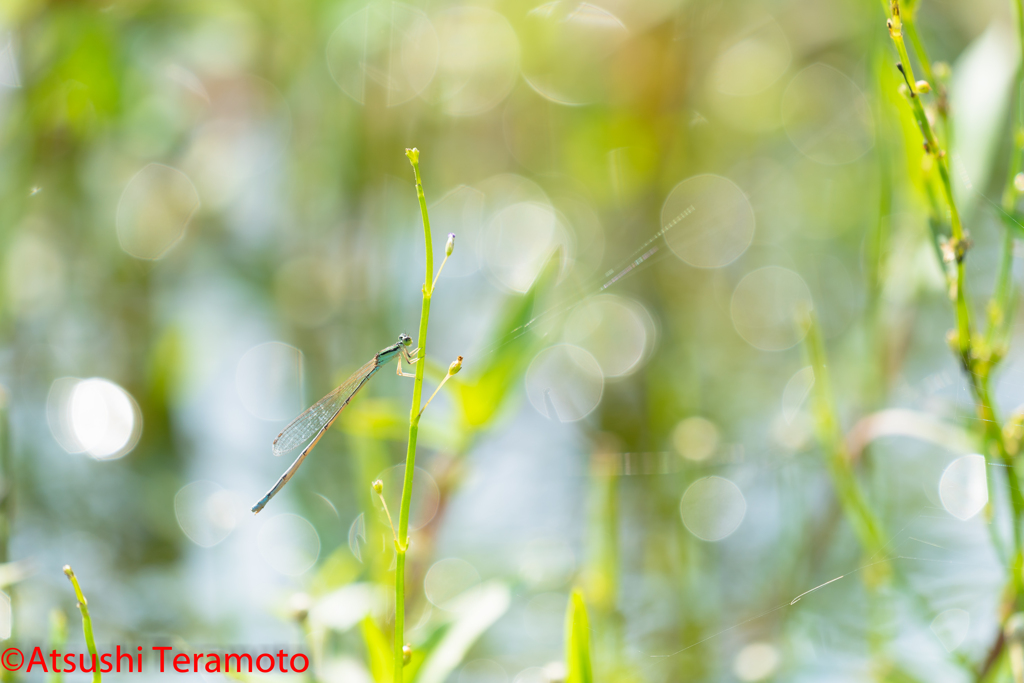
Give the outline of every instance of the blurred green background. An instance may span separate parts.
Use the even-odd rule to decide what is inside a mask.
[[[945,337],[954,320],[927,220],[919,135],[902,96],[883,3],[774,0],[596,0],[592,3],[323,1],[4,1],[0,7],[0,376],[7,392],[2,549],[25,576],[6,590],[14,641],[47,642],[52,608],[73,613],[73,596],[59,568],[70,562],[89,596],[101,645],[173,638],[190,645],[288,643],[315,654],[318,680],[362,683],[379,674],[366,654],[374,626],[389,633],[392,545],[368,483],[383,475],[391,511],[397,512],[411,383],[381,372],[326,436],[294,480],[258,517],[247,512],[288,464],[271,456],[270,442],[289,420],[403,332],[416,335],[424,248],[406,147],[419,147],[438,263],[449,231],[458,237],[432,303],[427,391],[460,353],[466,365],[425,414],[413,511],[408,640],[426,653],[461,623],[468,634],[451,665],[421,666],[421,682],[522,683],[562,680],[564,610],[572,587],[585,589],[598,681],[974,680],[999,635],[1005,488],[969,455],[981,449],[971,395]],[[1011,2],[920,2],[916,25],[950,100],[949,156],[972,245],[966,268],[977,321],[995,279],[1004,225],[997,210],[1007,178],[1020,60]],[[794,315],[812,303],[821,323],[839,418],[868,504],[889,534],[882,550],[863,549],[844,515],[814,430],[812,372]],[[992,387],[1003,417],[1024,401],[1024,354],[1013,343]],[[896,578],[871,578],[878,562]],[[791,605],[797,595],[844,575]]]

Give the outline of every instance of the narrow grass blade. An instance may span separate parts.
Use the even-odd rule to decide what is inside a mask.
[[[567,676],[566,683],[593,683],[593,678],[590,651],[590,631],[588,615],[581,591],[577,589],[571,594],[566,616],[566,654]]]

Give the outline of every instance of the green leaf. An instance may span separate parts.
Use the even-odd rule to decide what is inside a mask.
[[[566,661],[568,673],[566,683],[592,683],[593,679],[590,652],[590,631],[588,615],[581,591],[577,589],[571,594],[566,616]]]
[[[498,582],[489,582],[469,590],[454,600],[449,608],[458,615],[433,648],[427,653],[426,658],[415,679],[415,683],[443,683],[449,675],[462,661],[469,649],[484,632],[507,611],[511,600],[510,591],[505,584]]]
[[[374,680],[378,683],[389,683],[393,680],[392,652],[388,637],[379,628],[372,618],[368,616],[361,623],[363,637],[367,648],[370,670]]]

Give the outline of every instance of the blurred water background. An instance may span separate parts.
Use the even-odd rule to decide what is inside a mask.
[[[475,615],[481,627],[452,667],[429,675],[460,683],[534,683],[559,679],[565,606],[572,586],[583,586],[593,625],[598,681],[970,680],[996,639],[1004,574],[982,506],[1003,494],[987,485],[971,395],[945,337],[954,320],[914,176],[921,145],[901,96],[882,3],[775,0],[596,0],[588,2],[324,0],[84,1],[5,0],[0,11],[0,377],[8,395],[4,558],[29,562],[26,578],[6,588],[7,625],[18,642],[47,642],[53,608],[74,614],[74,598],[59,568],[70,562],[87,590],[100,643],[289,643],[317,653],[321,681],[370,681],[360,620],[369,613],[388,629],[391,540],[368,483],[382,475],[390,507],[397,511],[411,382],[380,372],[330,431],[290,485],[256,518],[247,511],[286,467],[269,445],[289,420],[418,321],[424,245],[406,146],[419,148],[438,262],[449,231],[458,237],[432,303],[428,391],[455,355],[467,360],[424,417],[412,523],[409,641],[426,642],[438,626]],[[916,19],[933,60],[947,62],[956,184],[974,244],[966,264],[979,320],[996,272],[1003,227],[986,198],[1001,197],[1020,54],[1008,1],[921,3]],[[867,556],[843,515],[812,422],[814,381],[793,312],[812,304],[821,321],[840,421],[854,444],[857,475],[890,540],[881,556]],[[1024,354],[1015,342],[993,386],[1003,416],[1024,402]],[[886,557],[896,577],[880,598],[862,568]]]

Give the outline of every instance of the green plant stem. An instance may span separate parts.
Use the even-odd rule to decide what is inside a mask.
[[[925,113],[903,38],[898,0],[893,0],[890,21],[890,33],[899,55],[908,90],[908,99],[927,148],[936,166],[949,211],[952,242],[949,246],[950,254],[946,256],[955,262],[955,307],[957,323],[956,346],[963,368],[969,379],[976,402],[979,420],[984,427],[985,453],[987,458],[995,457],[1006,467],[1013,515],[1014,543],[1014,564],[1021,557],[1024,540],[1022,536],[1021,518],[1024,513],[1024,496],[1021,492],[1014,462],[1007,452],[999,422],[990,397],[988,382],[992,361],[989,349],[982,349],[982,354],[977,354],[972,341],[969,311],[964,283],[964,256],[968,246],[953,194],[947,158]],[[1014,588],[1021,588],[1021,576],[1013,576]]]
[[[963,368],[969,379],[979,421],[983,428],[984,452],[987,462],[997,460],[1005,467],[1012,511],[1013,552],[1007,564],[1010,579],[1006,603],[1017,607],[1024,596],[1024,578],[1020,569],[1024,563],[1024,533],[1022,529],[1024,502],[1014,459],[1009,454],[990,393],[989,378],[993,367],[1001,357],[1001,351],[994,343],[1000,342],[996,330],[1007,330],[1006,320],[1012,293],[1011,281],[1013,238],[1009,234],[1004,238],[1002,266],[995,291],[989,305],[989,330],[983,339],[972,340],[968,306],[964,283],[964,259],[968,246],[954,198],[946,156],[925,113],[902,35],[899,0],[892,0],[889,31],[901,60],[900,66],[906,80],[907,94],[915,120],[925,141],[926,152],[934,161],[948,206],[952,239],[945,249],[944,259],[955,263],[955,275],[951,285],[954,291],[957,330],[954,342]],[[1016,195],[1009,188],[1012,184],[1013,167],[1020,164],[1018,139],[1015,138],[1007,191],[1004,195],[1004,204]],[[1016,4],[1019,34],[1024,46],[1024,16],[1020,0]]]
[[[70,565],[65,565],[63,571],[67,575],[73,586],[78,603],[78,607],[82,616],[83,632],[88,650],[94,661],[94,669],[92,675],[92,679],[93,683],[101,683],[101,677],[100,668],[98,662],[99,657],[94,637],[91,619],[87,601],[81,589],[77,579]]]
[[[884,532],[867,501],[854,473],[834,404],[823,340],[819,323],[813,311],[808,311],[807,316],[807,333],[805,339],[805,350],[814,374],[814,415],[819,440],[825,453],[831,477],[845,515],[850,522],[867,557],[876,557],[887,545]]]
[[[408,530],[415,463],[425,362],[427,336],[433,277],[432,240],[427,206],[419,169],[419,151],[415,149],[405,150],[415,174],[416,188],[422,218],[426,255],[426,273],[422,293],[421,316],[417,341],[419,349],[418,357],[420,361],[415,364],[415,375],[403,488],[399,518],[398,537],[396,543],[395,623],[394,644],[394,683],[403,683],[403,660],[405,601],[405,563],[408,546]]]

